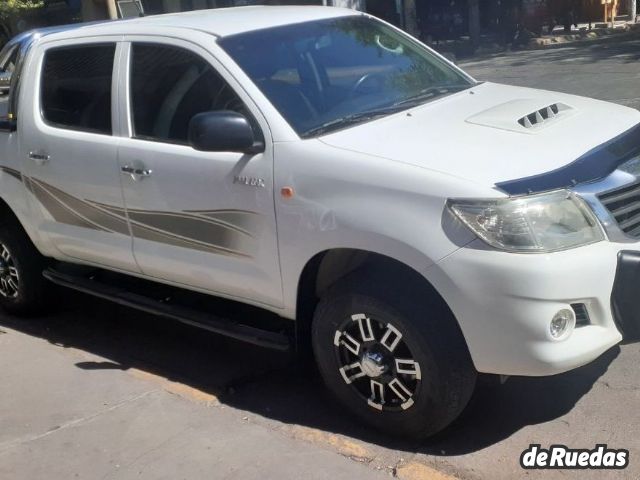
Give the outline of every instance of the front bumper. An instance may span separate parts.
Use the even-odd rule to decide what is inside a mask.
[[[611,302],[613,317],[617,327],[623,335],[626,341],[636,340],[640,339],[640,251],[623,250],[618,253],[618,263],[612,295]]]
[[[639,326],[640,308],[640,289],[633,293],[640,279],[640,244],[624,245],[624,253],[620,244],[605,241],[575,249],[548,254],[518,254],[496,251],[477,240],[429,268],[428,277],[445,299],[459,322],[476,368],[479,372],[510,375],[540,376],[557,374],[576,368],[592,361],[623,339],[622,332],[629,335]],[[585,304],[589,315],[589,323],[575,328],[572,334],[564,340],[554,340],[550,335],[549,324],[555,313],[576,303]]]

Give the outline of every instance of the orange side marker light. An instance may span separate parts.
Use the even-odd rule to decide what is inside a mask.
[[[294,189],[291,187],[287,186],[281,188],[281,195],[284,199],[288,199],[293,198],[294,194]]]

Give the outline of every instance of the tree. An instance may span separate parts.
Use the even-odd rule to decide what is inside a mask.
[[[410,34],[416,37],[420,35],[417,20],[416,0],[404,0],[404,29]]]
[[[30,11],[37,9],[42,8],[44,4],[43,0],[0,0],[0,35],[2,35],[9,39],[16,33],[15,28],[16,23],[20,16]]]
[[[634,23],[636,22],[637,8],[637,1],[635,0],[629,0],[629,10],[630,20]]]
[[[472,42],[474,46],[478,46],[480,39],[480,11],[479,0],[468,0],[469,14],[469,34],[471,38]]]

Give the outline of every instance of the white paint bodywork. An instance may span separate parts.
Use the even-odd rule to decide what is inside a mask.
[[[353,150],[407,163],[452,175],[483,185],[492,185],[498,182],[527,177],[556,169],[573,161],[592,148],[598,146],[638,123],[640,114],[635,110],[600,101],[554,92],[487,83],[469,90],[445,97],[411,110],[411,117],[402,112],[365,125],[323,137],[322,141],[330,145],[347,150]],[[559,102],[572,107],[570,113],[560,115],[545,128],[536,130],[523,128],[515,120],[538,109]]]
[[[20,97],[17,132],[0,136],[0,163],[83,197],[138,208],[169,210],[237,208],[259,212],[263,220],[257,249],[253,259],[230,259],[99,232],[58,225],[16,179],[0,172],[0,191],[42,253],[61,260],[103,267],[261,306],[288,318],[295,318],[299,279],[307,262],[323,250],[351,248],[383,254],[409,266],[425,277],[449,304],[462,329],[476,367],[481,372],[515,375],[548,375],[584,365],[621,340],[611,315],[610,297],[619,249],[640,249],[640,244],[606,242],[550,254],[525,255],[495,251],[481,242],[444,208],[448,197],[480,198],[505,196],[494,184],[558,169],[640,122],[640,112],[623,107],[565,94],[485,83],[406,111],[314,139],[301,140],[263,94],[216,43],[216,37],[314,19],[357,14],[350,10],[316,7],[247,7],[144,18],[89,26],[45,36],[35,42],[29,53]],[[266,139],[266,152],[249,159],[233,153],[216,154],[196,152],[189,147],[153,143],[131,139],[127,78],[129,43],[141,39],[182,45],[208,60],[237,92],[258,121]],[[118,42],[113,90],[114,137],[56,129],[41,121],[38,96],[41,60],[45,50],[57,45],[106,41]],[[555,311],[577,301],[588,304],[594,324],[578,329],[566,341],[556,342],[548,336],[548,324]],[[571,109],[543,128],[520,131],[514,121],[536,109],[560,102]],[[130,182],[118,172],[123,164],[137,161],[154,170],[154,176],[139,183]],[[258,190],[232,182],[234,175],[264,178],[266,188]],[[52,157],[48,165],[37,165],[28,159],[28,151],[48,150]],[[294,187],[295,196],[286,200],[279,193],[282,186]]]

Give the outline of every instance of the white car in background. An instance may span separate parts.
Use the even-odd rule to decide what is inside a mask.
[[[0,302],[9,313],[26,314],[43,308],[54,283],[267,347],[301,351],[310,346],[327,386],[349,410],[371,425],[394,434],[424,438],[443,429],[461,413],[472,394],[478,373],[536,376],[557,374],[586,364],[622,340],[637,335],[640,326],[637,292],[640,275],[640,113],[628,108],[571,95],[478,82],[410,36],[373,17],[349,10],[317,7],[246,7],[187,13],[64,28],[25,36],[18,48],[0,140],[0,258]],[[229,299],[224,308],[207,303],[213,296]]]

